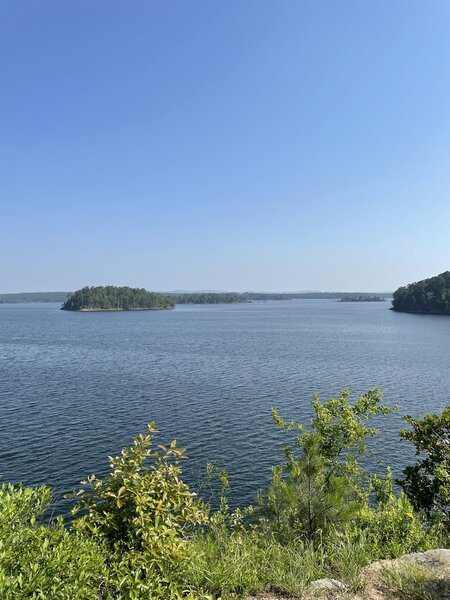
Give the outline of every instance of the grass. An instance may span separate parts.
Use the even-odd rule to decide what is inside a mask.
[[[437,577],[436,574],[414,563],[409,562],[398,562],[391,566],[383,568],[381,575],[382,582],[390,595],[397,600],[442,600],[445,586],[445,582]]]
[[[300,597],[305,594],[310,583],[317,579],[332,577],[340,580],[346,585],[349,591],[357,591],[363,588],[364,582],[361,573],[364,566],[370,562],[371,558],[363,541],[355,542],[341,536],[327,542],[306,543],[299,541],[282,544],[256,530],[252,531],[244,530],[231,532],[224,527],[220,527],[196,535],[190,542],[189,554],[191,558],[184,571],[181,587],[196,594],[221,598],[225,600],[266,592],[281,595]]]

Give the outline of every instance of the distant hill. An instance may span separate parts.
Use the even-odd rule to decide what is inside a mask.
[[[13,303],[31,303],[35,302],[44,303],[61,303],[65,301],[68,295],[68,292],[30,292],[26,293],[14,293],[0,294],[0,304]]]
[[[137,288],[110,286],[87,286],[69,295],[69,296],[60,309],[70,311],[120,311],[143,310],[168,309],[174,307],[174,301],[167,296],[154,292],[150,292],[142,288]]]
[[[434,277],[422,280],[397,289],[393,295],[392,310],[399,312],[404,312],[420,314],[431,314],[450,315],[450,271],[446,271]]]

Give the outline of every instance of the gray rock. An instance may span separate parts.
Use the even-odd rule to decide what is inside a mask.
[[[346,591],[346,586],[341,582],[335,579],[329,578],[323,578],[325,579],[314,580],[310,585],[310,587],[316,590],[337,591]]]
[[[427,567],[438,567],[444,565],[450,565],[450,549],[435,549],[420,553],[413,553],[402,556],[399,560],[402,561],[408,561],[415,562],[420,565]]]

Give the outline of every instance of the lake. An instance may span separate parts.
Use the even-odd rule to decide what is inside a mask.
[[[137,433],[145,430],[146,423],[154,419],[161,431],[160,444],[176,437],[180,445],[187,448],[191,460],[185,464],[185,477],[190,484],[199,481],[201,468],[210,460],[229,470],[233,503],[253,502],[256,490],[268,481],[271,465],[279,461],[285,433],[275,430],[269,409],[275,405],[285,418],[307,419],[311,414],[310,401],[315,390],[325,399],[348,387],[355,393],[362,393],[375,384],[381,387],[388,402],[400,404],[399,414],[381,419],[382,433],[374,448],[398,470],[414,457],[410,444],[398,441],[402,413],[420,416],[427,412],[439,412],[450,402],[450,317],[402,314],[389,311],[390,302],[368,303],[342,303],[332,300],[300,300],[230,305],[184,305],[168,311],[101,313],[75,313],[60,311],[56,304],[0,305],[0,407],[2,422],[0,441],[0,473],[2,480],[32,484],[47,483],[54,487],[58,512],[66,512],[63,494],[74,488],[88,473],[105,474],[108,454],[117,453]]]

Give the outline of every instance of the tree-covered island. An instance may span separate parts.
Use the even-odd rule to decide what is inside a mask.
[[[150,292],[142,288],[137,288],[109,286],[99,286],[91,287],[87,286],[69,295],[60,310],[92,312],[95,311],[115,311],[148,310],[166,309],[173,308],[175,303],[172,298],[162,294],[154,292]]]
[[[397,289],[393,295],[392,310],[399,312],[404,312],[422,314],[431,314],[450,315],[450,271],[446,271],[434,277],[419,281]]]
[[[342,297],[339,301],[342,302],[384,302],[385,300],[384,298],[378,295],[347,295]]]

